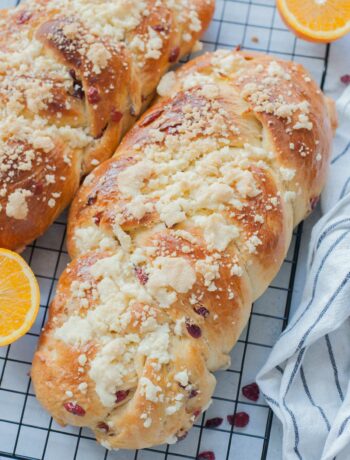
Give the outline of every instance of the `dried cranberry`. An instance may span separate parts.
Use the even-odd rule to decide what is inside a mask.
[[[44,187],[42,183],[40,182],[35,182],[33,186],[33,191],[34,195],[41,195],[43,193],[43,189]]]
[[[135,267],[134,269],[137,277],[141,285],[145,285],[147,283],[148,279],[149,278],[147,273],[140,267]]]
[[[179,47],[174,47],[170,53],[169,57],[169,61],[170,63],[174,63],[178,60],[180,53],[180,49]]]
[[[159,129],[162,132],[164,132],[168,134],[175,134],[179,131],[178,130],[177,128],[182,125],[182,122],[171,122],[173,123],[166,122],[166,123],[162,125]]]
[[[206,452],[202,452],[197,456],[197,460],[215,460],[215,455],[213,451],[204,451]]]
[[[342,76],[341,75],[340,79],[343,84],[348,85],[350,84],[350,74],[346,74]]]
[[[115,393],[116,399],[115,403],[119,403],[121,402],[127,398],[129,394],[129,390],[120,390]]]
[[[87,200],[87,205],[89,206],[93,205],[96,201],[97,200],[97,196],[96,194],[94,195],[90,195]]]
[[[319,197],[317,196],[318,197],[314,197],[310,199],[310,204],[311,210],[314,210],[316,207],[319,201]]]
[[[201,307],[194,308],[194,311],[201,316],[204,316],[202,317],[206,318],[208,317],[210,313],[204,306],[199,306]]]
[[[85,411],[82,407],[77,404],[72,402],[69,402],[64,404],[64,408],[70,413],[77,416],[83,416],[85,415]]]
[[[96,226],[97,224],[97,227],[100,223],[103,215],[103,212],[100,212],[98,213],[93,216],[93,220]]]
[[[242,388],[242,392],[244,396],[248,399],[252,401],[256,401],[258,400],[260,395],[260,391],[258,386],[256,383],[252,383],[247,385]]]
[[[230,425],[237,427],[242,428],[247,426],[249,422],[249,415],[245,412],[239,412],[233,415],[229,415],[228,414],[227,419]]]
[[[85,94],[83,90],[81,81],[77,79],[77,77],[76,73],[74,69],[70,69],[69,72],[70,75],[73,80],[73,97],[75,97],[79,99],[83,99]]]
[[[201,414],[201,410],[199,409],[193,412],[193,416],[196,418]]]
[[[102,422],[100,422],[99,424],[98,422],[97,429],[100,431],[107,433],[109,432],[109,427],[106,423]]]
[[[20,25],[27,23],[30,20],[32,16],[32,12],[28,11],[22,11],[19,15],[17,19],[17,24],[21,24]]]
[[[141,127],[145,127],[147,126],[157,119],[163,113],[163,109],[159,110],[158,110],[151,113],[143,119],[143,120],[140,124]]]
[[[78,82],[78,81],[74,83],[74,87],[73,96],[74,97],[82,100],[84,98],[85,94],[83,89],[82,86],[81,82]]]
[[[162,25],[158,24],[160,25],[156,25],[152,26],[152,29],[158,32],[162,32],[166,30],[165,29]]]
[[[197,325],[186,321],[186,328],[189,334],[194,338],[200,338],[202,334],[200,327]]]
[[[87,99],[88,97],[88,102],[92,104],[97,104],[101,99],[99,91],[96,87],[90,87],[88,90]]]
[[[185,432],[181,435],[177,435],[177,437],[178,441],[182,441],[183,440],[187,437],[188,433],[189,432]]]
[[[221,425],[223,421],[223,418],[219,417],[214,417],[216,418],[209,419],[206,421],[205,426],[207,428],[215,428]]]
[[[108,122],[100,132],[98,135],[94,136],[94,140],[95,139],[97,140],[102,138],[104,134],[108,127]]]
[[[190,392],[189,397],[191,399],[197,396],[198,394],[198,390],[194,389],[193,388]]]
[[[122,119],[123,115],[120,111],[117,111],[114,107],[111,112],[111,120],[117,123]]]

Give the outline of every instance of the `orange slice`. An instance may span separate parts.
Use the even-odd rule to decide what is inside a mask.
[[[24,335],[30,329],[34,322],[38,313],[40,302],[40,290],[34,274],[23,258],[16,253],[5,249],[0,249],[0,346],[8,345]]]
[[[350,30],[350,0],[277,0],[277,7],[284,21],[299,37],[310,41],[326,43],[331,42],[347,34]]]

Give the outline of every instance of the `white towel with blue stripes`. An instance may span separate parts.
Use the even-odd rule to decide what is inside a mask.
[[[336,136],[328,183],[322,197],[322,210],[325,214],[313,229],[309,250],[306,283],[301,303],[286,329],[275,345],[267,362],[259,374],[257,380],[266,400],[283,424],[283,460],[350,460],[350,87],[348,87],[337,103],[339,126]]]

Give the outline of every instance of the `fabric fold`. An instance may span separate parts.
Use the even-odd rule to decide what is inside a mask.
[[[350,88],[349,86],[337,103],[339,126],[335,140],[328,182],[322,197],[322,210],[324,214],[312,231],[307,264],[307,278],[301,303],[274,347],[268,360],[257,376],[257,381],[267,401],[283,425],[283,459],[290,460],[350,460],[350,454],[350,288]]]

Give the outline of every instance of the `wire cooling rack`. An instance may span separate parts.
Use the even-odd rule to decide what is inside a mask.
[[[137,452],[126,451],[108,452],[96,443],[89,430],[58,426],[36,401],[29,374],[32,358],[40,331],[45,321],[49,304],[53,296],[58,278],[69,260],[65,245],[66,219],[64,215],[51,226],[47,233],[26,249],[24,255],[38,278],[42,294],[40,313],[32,330],[21,340],[6,348],[0,348],[0,458],[47,460],[160,460],[195,459],[199,452],[210,450],[215,452],[217,460],[280,460],[268,451],[272,420],[272,413],[261,397],[255,404],[242,397],[241,387],[252,382],[269,354],[271,348],[287,322],[291,303],[301,237],[301,227],[295,232],[289,253],[279,273],[267,291],[254,305],[249,322],[232,353],[232,367],[226,371],[217,374],[218,381],[213,404],[196,424],[184,441],[171,446],[166,445]],[[230,48],[240,45],[245,49],[268,52],[282,58],[298,61],[306,66],[318,82],[323,85],[328,60],[329,46],[311,44],[295,38],[285,27],[276,10],[274,0],[218,0],[214,20],[204,38],[204,49]],[[234,429],[227,423],[226,416],[239,411],[244,411],[250,414],[250,422],[245,429]],[[213,417],[223,417],[224,423],[216,429],[205,428],[205,421]],[[0,0],[0,8],[15,5],[15,1]]]

